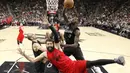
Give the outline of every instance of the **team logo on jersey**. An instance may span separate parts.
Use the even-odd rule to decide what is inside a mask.
[[[69,30],[65,30],[66,33],[72,33],[74,31]]]
[[[71,38],[71,34],[69,34],[68,37]]]
[[[49,62],[47,65],[47,68],[51,68],[52,67],[52,63]]]

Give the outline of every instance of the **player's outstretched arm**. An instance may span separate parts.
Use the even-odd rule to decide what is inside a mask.
[[[54,35],[54,38],[55,46],[57,46],[57,50],[58,48],[61,52],[62,50],[59,42],[58,35],[58,34],[55,28],[51,25],[49,25],[49,27]]]
[[[66,8],[63,9],[63,13],[62,13],[65,21],[66,23],[70,23],[69,22],[66,15],[65,14]]]
[[[25,54],[26,53],[19,48],[18,50],[19,54],[21,54],[23,56],[29,61],[34,63],[42,60],[42,59],[45,60],[42,58],[46,57],[46,53],[45,55],[46,52],[41,53],[40,55],[35,58],[29,56]]]
[[[74,5],[73,9],[74,13],[75,13],[77,18],[78,18],[78,23],[80,20],[79,16],[80,18],[80,16],[77,11]]]

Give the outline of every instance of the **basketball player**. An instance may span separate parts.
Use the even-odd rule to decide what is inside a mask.
[[[74,56],[76,60],[84,60],[83,54],[81,50],[80,45],[78,42],[79,42],[80,33],[80,29],[78,28],[79,20],[81,20],[76,17],[79,17],[79,16],[76,10],[75,11],[75,7],[74,6],[73,10],[75,13],[76,15],[77,16],[68,20],[67,16],[65,14],[66,10],[64,7],[63,12],[63,16],[66,23],[65,32],[64,33],[64,37],[66,44],[61,46],[64,46],[64,50],[63,50],[66,55],[68,56],[73,55]],[[102,73],[102,72],[98,67],[94,66],[90,69],[92,69],[98,73]]]
[[[63,34],[59,32],[59,28],[60,26],[61,25],[57,24],[58,21],[59,22],[58,18],[58,14],[56,12],[54,13],[49,13],[47,14],[48,18],[47,18],[48,20],[48,24],[52,24],[54,27],[56,31],[57,34],[58,32],[58,39],[60,42],[60,43],[64,44],[64,39]],[[46,36],[47,37],[45,38],[50,39],[54,40],[54,34],[52,32],[50,35],[47,31]],[[60,45],[55,43],[55,47],[59,49],[61,49]],[[55,23],[53,22],[57,22],[56,23]]]
[[[56,67],[49,62],[50,61],[44,60],[43,62],[42,60],[34,63],[35,64],[35,68],[37,72],[38,73],[58,73],[59,72]],[[27,38],[31,41],[32,41],[32,49],[35,57],[39,56],[41,53],[45,51],[46,50],[42,48],[41,44],[45,44],[45,41],[42,41],[37,39],[35,34],[27,34]]]
[[[32,47],[33,53],[35,57],[39,56],[44,50],[41,46],[41,42],[40,44],[35,35],[36,34],[27,34],[27,36],[28,40],[32,41]],[[44,73],[45,63],[41,61],[37,61],[39,62],[34,63],[35,67],[37,73]]]
[[[67,26],[66,25],[64,33],[64,37],[66,44],[61,46],[64,46],[64,50],[63,50],[66,55],[68,56],[73,55],[74,56],[76,60],[84,60],[83,54],[81,50],[80,46],[78,42],[79,42],[80,33],[80,29],[78,27],[78,19],[76,18],[72,18],[72,21],[70,18],[70,21],[68,20],[65,14],[66,9],[64,8],[63,12],[63,16]]]
[[[24,37],[23,24],[21,22],[19,28],[19,33],[17,39],[17,43],[19,47],[22,47],[22,44]]]
[[[47,51],[44,52],[35,58],[30,57],[23,52],[22,49],[19,48],[18,50],[20,54],[30,61],[32,62],[36,62],[41,60],[45,60],[47,59],[53,64],[63,73],[87,73],[86,68],[91,68],[89,67],[96,66],[110,64],[116,63],[122,65],[126,64],[125,63],[124,57],[121,56],[113,60],[111,59],[102,59],[94,61],[82,60],[73,61],[61,51],[55,48],[54,45],[55,47],[54,43],[58,43],[57,44],[59,43],[58,36],[57,32],[56,31],[51,25],[50,27],[51,29],[54,34],[54,40],[49,40],[51,39],[46,40],[46,45]]]

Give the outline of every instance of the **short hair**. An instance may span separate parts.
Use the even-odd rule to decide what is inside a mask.
[[[50,42],[54,42],[54,40],[52,39],[47,39],[45,43]]]

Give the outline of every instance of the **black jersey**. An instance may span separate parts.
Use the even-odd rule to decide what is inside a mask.
[[[64,37],[66,44],[74,44],[75,34],[76,30],[80,30],[79,29],[78,27],[73,30],[68,27],[67,26],[64,33]]]
[[[35,43],[39,43],[41,45],[39,41],[35,42],[32,42],[32,49],[35,57],[39,56],[42,52],[41,50],[35,51],[34,52],[33,45]]]
[[[41,61],[43,60],[36,62],[34,63],[36,71],[38,72],[36,73],[44,73],[45,64]],[[39,43],[41,45],[39,41],[35,42],[32,42],[32,47],[33,53],[35,57],[39,56],[42,52],[41,50],[35,51],[33,48],[33,44],[35,43]]]

